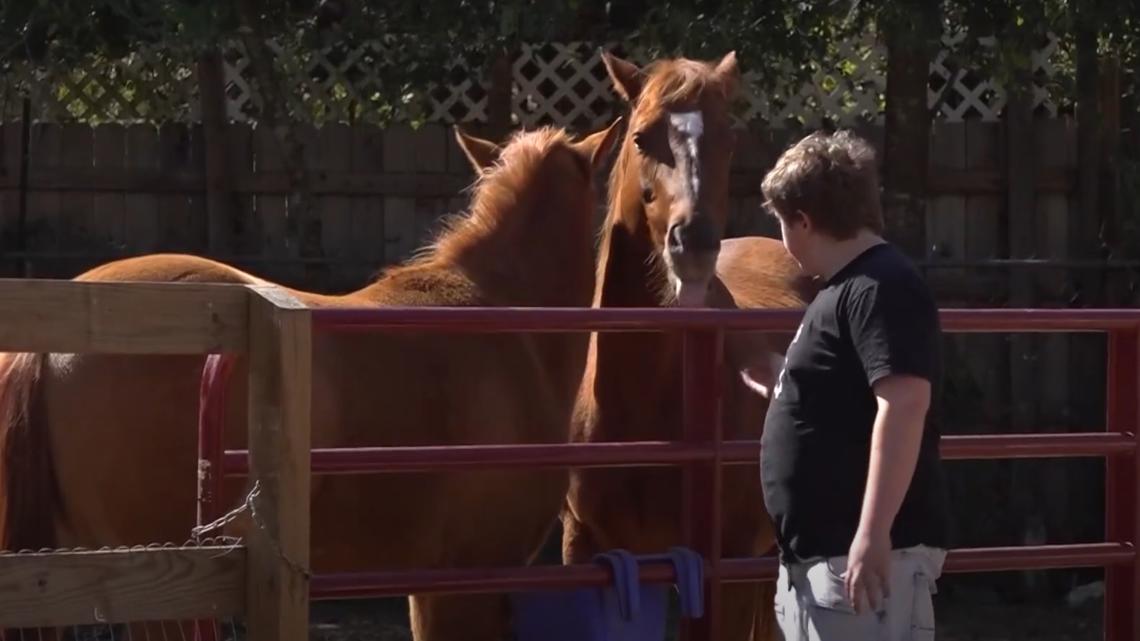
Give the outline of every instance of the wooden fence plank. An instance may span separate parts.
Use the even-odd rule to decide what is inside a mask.
[[[1060,426],[1069,406],[1069,337],[1061,334],[1039,336],[1040,348],[1039,386],[1044,422]],[[1037,256],[1046,259],[1064,259],[1069,257],[1068,210],[1068,196],[1061,194],[1039,194],[1037,200]],[[1037,144],[1040,151],[1039,166],[1043,169],[1066,169],[1069,163],[1064,120],[1050,120],[1035,122]],[[1051,269],[1038,272],[1035,286],[1042,299],[1041,303],[1048,306],[1064,303],[1071,291],[1071,281],[1063,269]]]
[[[327,195],[313,193],[310,186],[308,211],[303,211],[290,199],[286,200],[286,230],[289,255],[307,258],[319,258],[323,249],[322,239],[324,223],[322,219]],[[321,170],[321,139],[323,129],[310,124],[295,125],[294,130],[297,140],[302,146],[303,162],[311,174],[306,179],[311,182],[313,176]],[[327,264],[295,263],[280,265],[275,273],[289,282],[327,282]],[[312,226],[316,227],[315,232],[310,231]]]
[[[304,305],[279,288],[256,287],[250,301],[249,406],[251,480],[257,483],[258,524],[248,533],[249,565],[247,588],[247,629],[250,641],[307,641],[309,606],[310,489],[311,317]]]
[[[60,195],[60,218],[57,222],[59,234],[57,247],[61,249],[75,249],[91,246],[91,219],[94,193],[78,191]],[[65,172],[74,169],[93,168],[93,131],[91,127],[77,123],[64,124],[61,132],[60,165],[59,169]]]
[[[1000,194],[992,194],[972,194],[967,197],[966,209],[967,223],[967,257],[972,258],[995,258],[1000,256],[1001,222],[1002,207]],[[966,155],[967,169],[996,171],[998,164],[1000,130],[997,125],[970,120],[966,125]]]
[[[350,201],[352,233],[347,254],[354,259],[376,260],[377,267],[386,261],[386,240],[384,198],[377,196],[362,196],[353,196]],[[356,125],[352,131],[351,171],[355,174],[376,175],[384,169],[384,130],[371,125]]]
[[[273,194],[259,194],[255,201],[255,215],[258,221],[260,236],[256,245],[258,251],[275,257],[297,256],[297,247],[294,241],[291,249],[287,223],[287,190]],[[254,159],[257,175],[264,171],[281,172],[283,168],[279,146],[271,131],[265,127],[259,127],[252,132]]]
[[[32,351],[66,353],[181,353],[194,354],[225,351],[245,351],[249,293],[243,286],[231,285],[179,283],[139,283],[81,282],[32,279],[0,279],[0,300],[5,301],[0,319],[0,351]]]
[[[95,194],[92,205],[93,209],[91,226],[93,247],[88,249],[118,249],[126,243],[125,227],[125,194],[118,192],[101,192]],[[115,123],[99,125],[94,128],[93,145],[93,163],[96,170],[117,170],[122,169],[126,160],[126,130],[122,125]]]
[[[44,192],[28,193],[27,204],[25,247],[30,250],[53,249],[57,247],[59,239],[60,209],[60,197],[58,193]],[[34,172],[53,169],[59,166],[62,128],[41,123],[34,123],[31,128],[29,147],[30,155],[28,166],[29,176]],[[29,263],[28,276],[36,276],[36,266]]]
[[[352,242],[352,201],[346,197],[334,195],[321,197],[319,218],[322,226],[322,255],[331,258],[343,258],[348,256]],[[352,130],[347,124],[331,123],[322,128],[320,138],[318,164],[313,165],[330,174],[349,172],[352,168],[352,155],[353,149]],[[349,274],[334,266],[330,274],[333,282],[342,283],[349,281]]]
[[[211,253],[229,253],[235,249],[234,245],[231,201],[227,198],[231,161],[227,157],[228,142],[227,138],[225,81],[223,61],[218,49],[210,49],[200,57],[198,67],[202,121],[202,165],[207,176],[205,209],[207,237],[206,245]],[[237,157],[234,165],[240,167],[248,157],[248,153]]]
[[[198,247],[200,234],[197,229],[201,223],[192,214],[188,193],[163,194],[157,200],[157,220],[158,242],[157,249],[161,251],[186,251],[193,247]],[[201,169],[193,162],[193,146],[190,129],[183,123],[163,122],[158,129],[158,152],[156,160],[158,171],[164,174],[173,171],[193,171]]]
[[[963,361],[981,394],[980,405],[990,411],[982,419],[983,424],[994,427],[1004,421],[1000,411],[1008,404],[1008,356],[1006,347],[1007,337],[999,334],[983,334],[970,338],[969,345],[973,348]],[[966,200],[966,258],[977,259],[996,258],[1001,255],[1001,214],[1002,208],[1000,195],[969,195]],[[1000,129],[997,125],[975,121],[966,122],[966,165],[968,169],[984,169],[995,170],[998,165]],[[988,306],[1005,304],[1002,295],[1004,287],[975,291],[971,306]]]
[[[125,227],[125,244],[128,250],[137,253],[150,253],[157,250],[159,241],[158,200],[154,195],[143,192],[133,192],[126,197],[124,217]],[[160,171],[157,166],[158,150],[158,131],[153,125],[137,124],[126,127],[127,146],[126,167],[139,170]]]
[[[233,190],[234,181],[240,178],[250,176],[253,170],[253,129],[246,123],[231,123],[226,125],[226,167],[228,176],[226,186],[230,189],[228,202],[232,215],[227,220],[232,227],[232,244],[237,254],[252,255],[262,255],[260,222],[256,214],[253,195],[246,193],[239,193]]]
[[[230,223],[223,215],[218,221],[211,221],[207,207],[209,193],[203,190],[189,193],[186,201],[188,230],[185,235],[188,249],[196,253],[213,253],[210,249],[211,227],[216,222],[221,226]],[[205,128],[199,123],[190,124],[188,165],[205,172]],[[219,249],[216,253],[233,254],[233,248],[228,245]],[[221,200],[225,201],[225,193]]]
[[[927,243],[927,257],[933,260],[944,259],[963,259],[967,256],[966,241],[966,198],[960,194],[933,194],[929,197],[926,215]],[[964,170],[966,166],[966,130],[963,124],[943,124],[935,129],[929,149],[929,160],[931,174],[948,170]],[[966,271],[959,269],[939,269],[940,277],[951,279],[965,277]]]
[[[21,171],[22,123],[18,122],[0,123],[0,179],[15,185],[15,189],[0,192],[0,256],[9,251],[15,251],[21,249],[20,224],[21,213],[19,186]],[[19,273],[18,263],[6,261],[0,265],[0,275]]]
[[[40,192],[91,191],[95,192],[202,193],[206,191],[206,178],[201,170],[161,171],[155,168],[97,169],[59,171],[58,166],[32,170],[29,175],[29,190]],[[399,172],[356,171],[334,174],[318,169],[312,177],[312,188],[315,194],[344,196],[382,195],[437,198],[452,196],[466,188],[473,180],[470,172],[405,171]],[[1003,177],[994,170],[946,170],[930,174],[928,188],[930,194],[1003,194]],[[231,190],[242,193],[284,196],[289,190],[289,177],[282,171],[267,171],[262,166],[256,174],[235,170]],[[1073,170],[1045,170],[1037,177],[1036,186],[1038,192],[1063,194],[1071,192],[1075,184]],[[763,172],[732,171],[729,192],[735,196],[758,196]],[[0,176],[0,191],[18,190],[18,176]]]
[[[0,627],[34,628],[142,621],[185,620],[203,616],[226,618],[240,615],[245,611],[246,551],[241,547],[210,547],[195,548],[137,549],[40,553],[0,554]]]

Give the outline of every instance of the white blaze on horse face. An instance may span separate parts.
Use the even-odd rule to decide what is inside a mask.
[[[695,111],[670,113],[670,121],[673,127],[681,136],[684,147],[685,157],[684,167],[687,172],[690,202],[695,206],[699,195],[700,180],[699,145],[701,136],[703,132],[703,116],[701,111]]]
[[[703,115],[701,110],[669,113],[671,127],[677,132],[681,149],[675,151],[682,157],[682,161],[678,163],[686,173],[686,181],[688,206],[695,208],[699,200],[700,188],[700,169],[699,154],[700,140],[703,133]],[[671,269],[670,278],[673,282],[678,307],[698,307],[704,305],[708,286],[708,282],[683,282]],[[666,252],[666,262],[671,264],[670,255]]]

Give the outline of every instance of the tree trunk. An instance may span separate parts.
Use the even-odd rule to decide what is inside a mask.
[[[241,26],[240,32],[261,103],[258,119],[258,127],[268,127],[278,145],[278,152],[290,181],[290,189],[287,200],[289,239],[300,257],[311,258],[321,256],[321,221],[315,216],[309,170],[306,166],[304,148],[287,113],[283,114],[279,108],[287,103],[287,91],[283,86],[273,62],[273,55],[266,43],[266,33],[261,22],[259,0],[239,0],[238,9]]]
[[[885,37],[888,51],[885,119],[886,123],[882,163],[884,212],[887,237],[914,258],[923,258],[925,254],[925,227],[926,193],[931,117],[927,100],[929,66],[940,39],[940,14],[936,3],[929,3],[904,17],[896,17],[884,23]]]
[[[1078,12],[1075,22],[1077,105],[1077,174],[1078,204],[1070,221],[1070,254],[1075,259],[1098,258],[1100,242],[1100,190],[1102,135],[1099,113],[1097,41],[1096,25]],[[1101,275],[1092,270],[1079,270],[1076,281],[1079,305],[1085,307],[1101,306]]]

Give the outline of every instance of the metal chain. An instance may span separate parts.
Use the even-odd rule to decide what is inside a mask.
[[[275,537],[271,536],[257,510],[256,502],[261,492],[260,480],[257,480],[241,505],[211,523],[197,526],[191,530],[192,537],[196,544],[201,544],[201,537],[203,533],[219,529],[231,523],[248,510],[254,524],[264,535],[268,540],[275,553],[294,571],[301,575],[307,580],[311,579],[311,571],[293,560],[281,549]]]

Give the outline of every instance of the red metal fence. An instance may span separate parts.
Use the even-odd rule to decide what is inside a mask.
[[[313,331],[362,332],[438,331],[453,332],[678,331],[684,334],[684,434],[681,442],[652,442],[490,446],[318,449],[311,451],[314,474],[382,473],[511,467],[625,466],[680,465],[686,469],[685,523],[710,525],[706,528],[688,527],[687,544],[707,559],[707,613],[688,630],[690,639],[717,639],[715,584],[775,579],[775,558],[720,558],[720,466],[757,463],[759,441],[722,441],[718,373],[725,330],[791,331],[798,325],[802,311],[663,309],[605,309],[391,308],[387,309],[313,309]],[[1138,529],[1136,452],[1140,405],[1140,310],[987,309],[981,310],[942,310],[943,329],[948,332],[1108,332],[1107,417],[1104,433],[944,436],[941,449],[945,459],[1106,457],[1106,542],[1089,544],[954,549],[948,555],[945,572],[970,572],[1100,566],[1106,568],[1105,639],[1140,639],[1137,611],[1140,575],[1134,547]],[[311,585],[313,599],[399,595],[415,592],[489,592],[604,585],[610,580],[607,569],[590,566],[344,573],[314,576]],[[222,477],[248,473],[247,451],[222,451],[219,400],[225,377],[225,361],[218,376],[204,378],[203,398],[213,391],[213,404],[204,405],[199,457],[209,462],[200,478],[199,523],[208,522],[219,514],[215,501]],[[674,581],[671,565],[647,565],[642,576],[648,582]]]

